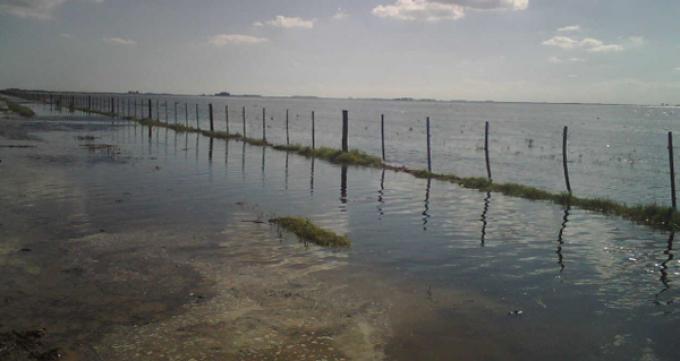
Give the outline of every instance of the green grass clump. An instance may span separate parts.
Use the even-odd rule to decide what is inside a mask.
[[[314,148],[298,146],[295,151],[299,154],[306,157],[312,157],[326,160],[332,163],[346,165],[353,165],[371,167],[379,167],[383,165],[382,161],[380,158],[369,155],[368,154],[355,149],[345,152],[340,150],[327,147]]]
[[[345,236],[338,235],[332,232],[319,227],[315,225],[308,219],[301,217],[282,217],[270,219],[270,223],[276,224],[288,231],[295,234],[301,241],[309,242],[326,247],[348,247],[351,245],[351,241]]]
[[[29,108],[21,105],[4,97],[0,97],[0,99],[6,102],[7,106],[10,111],[19,115],[26,118],[30,118],[34,116],[36,114]]]

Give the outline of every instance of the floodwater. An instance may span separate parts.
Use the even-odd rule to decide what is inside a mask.
[[[648,203],[670,205],[670,184],[667,144],[667,131],[680,132],[680,107],[617,105],[445,102],[430,102],[256,97],[142,96],[122,96],[120,111],[126,115],[128,101],[133,112],[136,99],[138,115],[148,115],[148,99],[152,99],[152,115],[163,121],[175,122],[175,105],[177,109],[177,122],[195,127],[198,109],[198,127],[209,129],[208,103],[213,103],[216,130],[226,130],[225,106],[229,112],[229,126],[231,131],[243,132],[242,111],[246,111],[246,131],[249,137],[262,138],[262,108],[265,108],[266,134],[269,141],[280,144],[286,143],[285,120],[288,111],[290,141],[294,143],[311,144],[311,112],[315,112],[316,144],[340,148],[341,110],[349,110],[349,146],[380,157],[380,115],[385,117],[386,154],[388,162],[419,169],[426,169],[426,117],[430,117],[432,130],[432,162],[434,172],[452,173],[462,176],[486,176],[484,153],[484,121],[490,121],[490,155],[493,178],[499,182],[516,182],[556,192],[565,191],[562,164],[562,133],[564,125],[569,127],[568,152],[572,189],[579,196],[608,198],[629,204]]]
[[[0,275],[0,353],[13,347],[10,360],[33,359],[8,332],[42,330],[33,355],[57,348],[70,360],[472,360],[676,360],[680,322],[680,260],[674,258],[674,235],[574,208],[463,189],[449,183],[414,178],[407,174],[354,167],[343,167],[279,151],[156,128],[149,139],[147,129],[129,122],[82,114],[52,112],[45,105],[31,105],[39,114],[35,121],[0,119]],[[265,221],[272,216],[300,215],[336,232],[348,234],[353,243],[349,250],[331,250],[303,244]]]

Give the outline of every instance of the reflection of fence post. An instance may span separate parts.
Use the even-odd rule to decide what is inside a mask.
[[[385,144],[384,125],[384,114],[381,114],[381,137],[382,153],[382,157],[383,163],[386,159],[385,152]]]
[[[213,106],[211,102],[209,105],[209,115],[210,127],[210,131],[212,132],[214,131],[213,114]]]
[[[568,193],[571,194],[572,192],[571,188],[567,161],[568,161],[567,154],[567,146],[568,128],[566,125],[563,130],[563,145],[562,149],[563,153],[563,166],[566,186]]]
[[[343,109],[342,114],[342,149],[343,153],[348,151],[348,111]]]
[[[672,132],[668,131],[668,141],[669,163],[670,167],[671,187],[671,191],[672,207],[674,211],[677,209],[676,196],[675,182],[675,178],[673,148],[673,143]]]
[[[484,141],[485,157],[487,173],[488,180],[492,182],[492,177],[490,165],[489,146],[489,128],[490,126],[488,121],[486,121],[485,124],[485,137]]]
[[[290,144],[289,131],[289,111],[290,110],[286,109],[286,144],[288,145]]]
[[[315,149],[315,112],[313,111],[311,112],[312,130],[312,149]]]
[[[427,156],[428,172],[432,172],[431,159],[431,138],[430,123],[430,119],[428,116],[426,119],[426,128],[427,148]]]

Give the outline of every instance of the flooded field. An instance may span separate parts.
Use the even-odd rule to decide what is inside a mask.
[[[274,150],[161,129],[148,130],[132,122],[78,113],[50,111],[49,106],[28,104],[38,115],[30,121],[4,114],[0,120],[0,251],[0,356],[13,360],[79,360],[674,360],[679,350],[676,333],[680,326],[680,261],[674,257],[674,235],[587,211],[463,189],[449,183],[417,179],[407,174],[356,167],[343,167]],[[332,250],[305,244],[267,222],[272,216],[303,216],[352,240],[352,248]]]

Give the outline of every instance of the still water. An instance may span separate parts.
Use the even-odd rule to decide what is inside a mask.
[[[84,161],[56,157],[51,163],[66,167],[58,180],[47,178],[26,198],[0,191],[0,202],[25,210],[36,204],[51,204],[53,208],[36,208],[30,216],[51,221],[55,231],[63,227],[85,233],[103,229],[115,233],[143,225],[219,228],[236,212],[234,203],[248,204],[264,219],[273,215],[302,215],[322,226],[348,235],[354,244],[348,251],[321,251],[341,254],[349,271],[370,265],[386,276],[410,281],[426,303],[437,299],[439,290],[470,290],[503,306],[469,321],[450,307],[438,307],[436,318],[409,323],[386,348],[390,359],[449,359],[461,331],[489,347],[507,351],[498,359],[573,360],[675,360],[678,352],[677,333],[680,328],[680,260],[674,257],[674,234],[655,231],[620,220],[576,209],[463,189],[448,183],[418,179],[402,173],[353,167],[348,168],[269,149],[155,128],[150,139],[145,129],[131,123],[78,114],[52,113],[44,106],[33,106],[49,126],[36,132],[55,153],[68,153],[79,147],[75,135],[97,136],[97,142],[119,146],[115,156],[94,152],[84,155]],[[375,153],[376,115],[383,111],[389,120],[389,155],[407,164],[422,164],[418,143],[424,131],[420,117],[426,114],[441,121],[435,123],[435,169],[469,175],[483,175],[479,145],[483,119],[491,119],[494,132],[494,166],[499,179],[552,187],[560,183],[559,161],[549,156],[558,153],[561,126],[568,123],[573,131],[571,150],[584,158],[572,164],[574,189],[648,202],[662,196],[664,131],[672,126],[668,110],[640,107],[496,104],[407,104],[386,102],[229,99],[229,104],[241,102],[251,109],[266,103],[275,119],[271,128],[277,127],[283,110],[290,107],[294,142],[306,142],[309,136],[302,131],[309,109],[316,107],[320,144],[335,145],[332,129],[338,109],[349,108],[353,122],[352,145]],[[65,219],[53,215],[59,206],[75,210]],[[281,132],[270,131],[272,141],[282,143]],[[602,173],[620,184],[602,183]],[[637,182],[644,177],[657,186]],[[531,149],[523,139],[534,139]]]
[[[431,117],[433,165],[434,171],[465,176],[486,176],[483,143],[485,120],[491,123],[490,149],[493,175],[496,181],[521,183],[559,192],[565,190],[562,168],[562,128],[569,126],[569,153],[572,187],[576,195],[609,198],[631,204],[646,203],[669,204],[668,156],[666,148],[668,131],[679,131],[680,108],[674,107],[618,105],[440,102],[417,102],[362,100],[286,98],[169,96],[153,98],[153,115],[164,121],[175,122],[175,107],[177,107],[177,122],[196,126],[196,105],[201,129],[208,129],[208,104],[213,103],[216,130],[226,130],[227,108],[230,131],[243,132],[243,108],[246,114],[246,131],[249,136],[259,138],[262,134],[262,107],[266,110],[267,140],[281,144],[286,142],[285,121],[287,109],[292,143],[311,144],[311,112],[315,112],[317,144],[340,148],[341,110],[348,109],[350,120],[350,146],[380,157],[380,118],[384,113],[387,158],[389,162],[422,169],[426,167],[426,141],[425,118]],[[123,97],[121,110],[126,111],[127,101],[139,100],[138,114],[147,114],[145,97]]]

